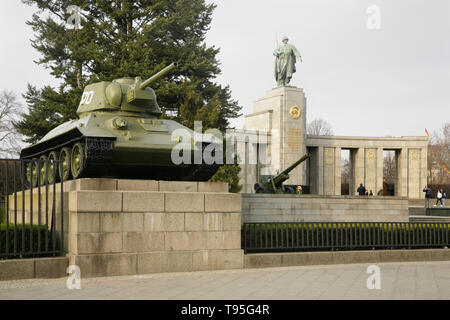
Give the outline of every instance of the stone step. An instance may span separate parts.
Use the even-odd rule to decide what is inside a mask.
[[[412,216],[425,216],[426,214],[425,208],[422,206],[409,206],[409,215]]]
[[[435,223],[439,222],[446,223],[450,223],[450,217],[436,216],[425,216],[421,215],[423,216],[410,216],[409,219],[410,222],[425,223]]]

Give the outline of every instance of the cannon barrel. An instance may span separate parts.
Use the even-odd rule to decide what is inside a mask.
[[[168,73],[170,71],[177,66],[177,63],[175,61],[168,66],[158,72],[146,80],[141,83],[139,87],[140,89],[144,89],[154,81]]]
[[[281,184],[285,181],[289,179],[289,172],[291,171],[301,163],[310,157],[310,155],[311,154],[307,153],[294,163],[290,166],[277,175],[272,178],[273,180],[274,185],[277,187],[281,187]]]

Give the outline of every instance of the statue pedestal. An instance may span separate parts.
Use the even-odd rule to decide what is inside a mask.
[[[81,267],[82,277],[140,274],[163,272],[178,272],[243,268],[243,251],[241,247],[241,195],[228,193],[228,186],[224,183],[109,179],[82,179],[73,182],[67,189],[74,190],[69,192],[69,255],[70,263]]]
[[[271,175],[288,167],[306,153],[306,98],[303,89],[294,87],[280,87],[268,91],[264,97],[257,100],[254,104],[254,113],[250,114],[246,116],[246,129],[253,130],[264,130],[269,132],[270,136],[270,143],[268,143],[267,154],[271,158],[270,167]],[[290,173],[290,179],[285,182],[286,185],[306,185],[306,164],[302,163]]]

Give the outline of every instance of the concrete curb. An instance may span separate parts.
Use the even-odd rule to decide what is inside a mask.
[[[0,260],[0,281],[5,280],[10,280],[31,279],[38,278],[42,279],[59,278],[67,276],[66,271],[69,264],[69,259],[65,257],[53,257],[51,258],[21,259]]]
[[[321,252],[278,253],[270,253],[248,254],[244,255],[244,268],[261,268],[291,266],[319,265],[340,264],[367,263],[401,262],[428,261],[450,261],[450,249],[425,249],[423,250],[384,250],[362,251],[343,251]]]

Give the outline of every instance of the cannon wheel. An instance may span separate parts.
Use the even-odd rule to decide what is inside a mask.
[[[268,189],[267,188],[263,186],[259,186],[255,191],[255,193],[270,193]]]
[[[286,187],[285,190],[285,194],[295,194],[295,192],[294,188],[290,187]]]

